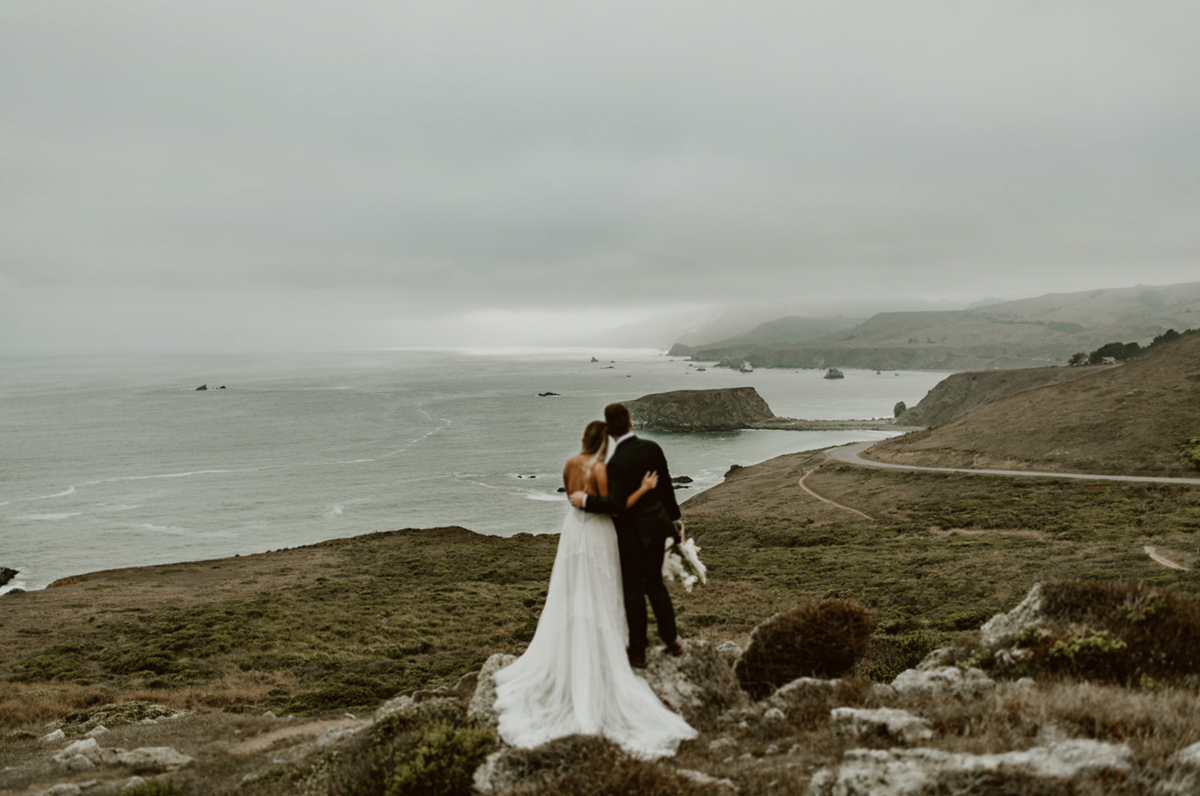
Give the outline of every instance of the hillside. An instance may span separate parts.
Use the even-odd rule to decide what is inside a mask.
[[[938,427],[885,441],[871,449],[872,459],[923,465],[1040,470],[1095,473],[1176,476],[1191,474],[1178,460],[1179,447],[1186,439],[1200,434],[1200,334],[1177,342],[1148,357],[1123,365],[1103,369],[1073,381],[1029,390],[989,403]]]
[[[1062,364],[1075,352],[1093,350],[1111,341],[1147,343],[1171,327],[1179,331],[1200,326],[1200,282],[1158,287],[1138,287],[1057,294],[1003,303],[972,310],[881,313],[851,328],[796,342],[774,343],[765,334],[760,340],[747,336],[691,347],[692,359],[707,361],[732,356],[747,358],[755,367],[835,367],[976,370],[996,368],[1026,368]]]
[[[897,422],[906,426],[932,427],[945,423],[985,404],[1023,391],[1074,380],[1091,374],[1110,366],[1064,367],[994,370],[953,374],[937,384],[919,403],[898,417]]]

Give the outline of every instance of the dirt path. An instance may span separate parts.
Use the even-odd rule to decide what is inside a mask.
[[[861,511],[844,505],[820,495],[807,486],[805,482],[812,473],[819,469],[821,465],[819,464],[806,472],[799,480],[798,484],[803,490],[813,497],[819,500],[841,509],[851,512],[873,522],[873,518]]]
[[[829,459],[847,464],[888,469],[935,472],[946,472],[1017,477],[1064,478],[1066,479],[1161,483],[1200,485],[1200,479],[1132,476],[1096,475],[1089,474],[955,468],[941,468],[896,464],[863,459],[860,454],[876,443],[869,441],[824,450]],[[1142,549],[1154,562],[1169,568],[1188,571],[1186,567],[1165,557],[1154,546],[1146,546]],[[802,478],[800,484],[807,491],[822,500],[832,503],[814,493],[805,486]],[[861,512],[841,506],[864,516]]]

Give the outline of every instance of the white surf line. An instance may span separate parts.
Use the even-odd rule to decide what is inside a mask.
[[[1187,478],[1109,475],[1054,472],[932,467],[890,463],[860,458],[860,454],[878,441],[867,441],[824,450],[827,458],[843,463],[885,469],[942,473],[958,473],[980,475],[996,475],[1010,477],[1029,477],[1149,483],[1200,485],[1200,478]]]
[[[1178,570],[1189,571],[1189,568],[1181,565],[1167,558],[1158,552],[1157,548],[1153,546],[1144,546],[1143,550],[1152,560],[1166,567]]]
[[[874,521],[874,519],[863,512],[836,502],[820,495],[808,487],[805,483],[806,479],[822,465],[819,464],[806,472],[804,476],[799,479],[798,484],[803,490],[813,497],[821,501],[842,509],[859,515],[870,521]]]

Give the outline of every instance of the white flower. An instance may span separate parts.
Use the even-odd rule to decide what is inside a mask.
[[[700,549],[690,537],[681,545],[676,545],[673,537],[667,537],[662,568],[663,579],[681,582],[688,593],[692,592],[692,587],[698,582],[703,584],[707,583],[706,568],[698,554]]]

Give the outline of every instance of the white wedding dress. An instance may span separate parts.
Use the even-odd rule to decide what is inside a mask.
[[[658,699],[645,680],[633,673],[626,654],[628,632],[624,610],[616,534],[611,517],[571,508],[564,523],[544,605],[534,637],[525,652],[516,662],[496,673],[499,733],[507,743],[520,747],[533,747],[559,737],[578,733],[603,735],[640,758],[651,759],[674,754],[681,740],[695,738],[696,731]]]

